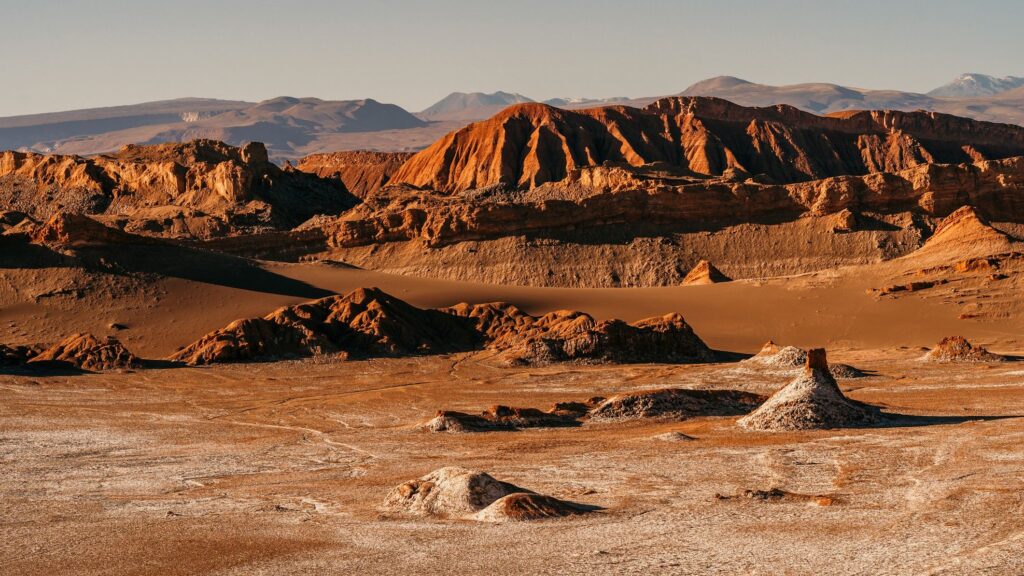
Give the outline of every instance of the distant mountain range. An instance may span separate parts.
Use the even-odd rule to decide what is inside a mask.
[[[712,96],[722,98],[744,106],[769,106],[777,104],[787,104],[803,110],[819,114],[827,114],[852,110],[885,109],[906,111],[925,110],[946,113],[980,120],[1024,125],[1024,86],[1012,88],[1012,82],[998,82],[1005,79],[988,78],[993,82],[978,82],[979,90],[995,90],[998,85],[1007,88],[997,93],[974,96],[950,97],[935,96],[934,92],[947,92],[964,77],[971,76],[980,79],[983,75],[965,75],[956,81],[926,94],[889,90],[869,90],[824,83],[813,83],[779,86],[763,85],[728,76],[718,77],[695,83],[680,94],[686,96]]]
[[[951,82],[927,93],[930,96],[944,98],[966,98],[991,96],[1012,90],[1017,88],[1024,87],[1024,77],[995,77],[987,75],[974,73],[967,73],[960,76]]]
[[[475,120],[491,116],[508,106],[520,103],[533,102],[535,101],[520,94],[499,91],[490,94],[478,92],[467,93],[459,92],[454,92],[417,114],[419,117],[430,120]]]
[[[253,140],[266,142],[271,158],[280,161],[319,152],[359,149],[386,151],[413,151],[422,149],[446,133],[474,121],[488,118],[510,105],[535,101],[519,93],[453,93],[416,114],[392,104],[381,103],[371,99],[343,101],[282,97],[258,103],[196,98],[187,98],[123,106],[0,118],[0,149],[87,155],[115,150],[127,143],[144,144],[212,138],[236,145]],[[822,83],[775,86],[758,84],[730,76],[715,77],[694,84],[678,95],[719,97],[746,106],[790,105],[819,115],[860,109],[929,110],[983,120],[1024,125],[1024,78],[965,74],[926,94],[889,90],[869,90]],[[642,107],[656,100],[656,96],[636,98],[553,98],[542,102],[558,108],[575,109],[613,105]]]

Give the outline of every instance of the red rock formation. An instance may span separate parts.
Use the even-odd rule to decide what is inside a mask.
[[[497,304],[471,306],[463,304],[444,311],[475,320],[478,330],[488,338],[487,347],[498,352],[502,360],[513,365],[546,363],[564,361],[605,361],[625,363],[648,362],[703,362],[713,360],[713,354],[680,315],[674,314],[641,320],[630,325],[620,320],[597,321],[589,315],[578,311],[557,311],[538,317],[529,316],[512,306]]]
[[[58,213],[33,231],[31,238],[32,242],[64,248],[76,248],[88,246],[153,242],[152,239],[126,233],[120,230],[109,227],[87,216],[78,214]]]
[[[1024,222],[1024,157],[973,164],[943,165],[920,165],[901,172],[839,177],[782,186],[748,182],[653,180],[622,168],[597,167],[574,172],[557,185],[547,184],[522,196],[499,196],[485,200],[401,189],[374,197],[328,226],[331,246],[346,248],[384,242],[419,240],[435,247],[471,240],[482,240],[545,231],[569,231],[616,224],[642,225],[706,226],[710,223],[737,223],[804,214],[823,215],[849,210],[888,213],[915,211],[942,218],[965,204],[973,205],[979,213]]]
[[[43,351],[29,360],[29,363],[52,363],[65,364],[87,370],[107,370],[129,368],[136,368],[141,366],[141,361],[127,350],[116,338],[109,337],[105,340],[101,340],[90,334],[77,334],[67,338],[54,346]]]
[[[371,356],[453,352],[471,349],[479,343],[480,337],[464,320],[442,312],[418,309],[375,288],[355,290],[343,296],[334,296],[295,306],[281,308],[263,318],[237,320],[220,330],[211,333],[173,355],[171,359],[195,365],[309,356],[342,352],[350,354]]]
[[[266,150],[261,143],[251,143],[240,149],[211,140],[199,140],[184,144],[164,144],[153,146],[126,146],[115,154],[87,158],[14,152],[0,152],[0,206],[25,212],[40,220],[59,212],[114,216],[127,228],[153,234],[201,237],[271,228],[291,228],[317,214],[338,215],[356,202],[340,182],[296,171],[284,171],[268,161]]]
[[[931,362],[943,363],[956,362],[1005,362],[1007,357],[992,353],[980,346],[974,346],[962,336],[944,337],[935,348],[926,353],[922,359]]]
[[[414,154],[397,152],[351,151],[313,154],[300,159],[296,166],[298,170],[314,174],[320,177],[340,179],[351,193],[360,198],[364,198],[380,189],[391,180],[392,175]]]
[[[778,183],[794,183],[829,177],[900,171],[923,164],[973,162],[1024,155],[1024,127],[982,122],[931,112],[864,111],[829,117],[816,116],[785,105],[763,108],[746,108],[715,98],[675,97],[658,100],[645,108],[613,107],[568,111],[537,103],[513,105],[492,118],[454,131],[410,159],[395,175],[393,181],[450,193],[501,184],[525,189],[562,180],[575,170],[610,162],[636,166],[662,162],[697,175],[718,176],[730,169],[765,175]]]
[[[719,283],[732,280],[724,274],[712,264],[706,260],[702,260],[695,266],[694,266],[683,280],[681,285],[701,285]]]
[[[509,305],[489,304],[474,306],[463,304],[448,309],[430,310],[418,309],[377,289],[358,289],[344,296],[335,296],[296,306],[282,308],[263,318],[237,320],[223,329],[211,333],[172,356],[173,360],[194,364],[202,364],[309,356],[342,352],[362,356],[400,355],[470,351],[485,347],[497,351],[505,361],[518,364],[573,360],[631,362],[697,362],[713,360],[713,354],[678,313],[644,320],[631,324],[616,320],[599,322],[584,313],[563,311],[534,318]]]

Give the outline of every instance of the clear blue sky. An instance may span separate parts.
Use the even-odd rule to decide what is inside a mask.
[[[0,0],[0,116],[119,104],[187,96],[256,100],[282,95],[345,99],[370,97],[418,111],[452,91],[516,91],[537,99],[559,96],[646,96],[679,92],[698,79],[726,74],[771,84],[823,81],[861,87],[926,91],[965,71],[1024,76],[1024,0],[925,1],[897,0],[764,0],[760,1],[580,0],[338,0]]]

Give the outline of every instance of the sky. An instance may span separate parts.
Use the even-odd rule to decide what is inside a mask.
[[[0,0],[0,116],[6,116],[133,103],[189,96],[257,101],[283,95],[335,99],[373,98],[419,111],[453,91],[516,91],[535,99],[566,97],[654,96],[676,93],[705,78],[726,74],[765,84],[830,82],[854,87],[928,91],[965,72],[1024,76],[1024,1],[1018,0],[816,0],[718,0],[714,1],[654,0],[337,0]]]

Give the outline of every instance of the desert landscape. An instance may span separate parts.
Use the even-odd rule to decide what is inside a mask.
[[[0,118],[0,526],[0,575],[485,574],[914,574],[1024,574],[1024,91],[1024,78],[969,73],[930,91],[862,89],[827,83],[761,84],[719,75],[669,95],[531,99],[518,92],[455,92],[417,113],[371,98],[175,99]]]

